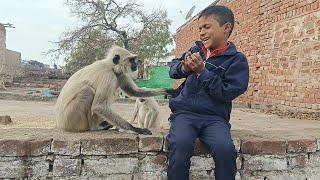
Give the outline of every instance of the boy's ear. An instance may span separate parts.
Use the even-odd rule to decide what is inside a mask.
[[[226,34],[230,34],[230,33],[232,29],[232,24],[229,22],[228,22],[224,24],[224,31]]]

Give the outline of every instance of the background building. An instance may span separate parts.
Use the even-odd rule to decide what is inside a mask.
[[[4,25],[0,23],[0,71],[0,78],[2,79],[7,83],[12,83],[14,77],[18,76],[21,72],[21,53],[17,52],[12,50],[6,49],[6,30]]]

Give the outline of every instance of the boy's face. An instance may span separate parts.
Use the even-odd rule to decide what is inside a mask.
[[[231,30],[231,24],[227,23],[221,26],[214,15],[210,15],[212,16],[201,16],[198,21],[200,37],[200,39],[203,43],[206,49],[215,49],[219,48],[224,45],[223,43],[227,42],[229,34]]]

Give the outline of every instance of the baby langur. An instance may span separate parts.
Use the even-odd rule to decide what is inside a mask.
[[[142,128],[156,129],[160,129],[159,107],[159,106],[155,99],[153,98],[137,98],[135,104],[133,118],[130,123],[134,123],[137,118],[138,124],[138,126]]]
[[[118,46],[113,46],[110,50],[105,58],[83,68],[72,75],[64,86],[60,93],[55,106],[56,110],[56,127],[66,131],[78,132],[92,130],[107,129],[113,126],[125,130],[141,134],[152,134],[148,129],[134,127],[127,121],[111,109],[111,105],[113,102],[115,92],[119,87],[131,96],[142,97],[146,97],[162,95],[166,95],[168,91],[164,89],[142,89],[137,87],[133,80],[134,74],[137,70],[139,63],[136,55]]]

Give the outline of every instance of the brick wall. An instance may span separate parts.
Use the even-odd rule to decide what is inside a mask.
[[[6,48],[6,30],[4,26],[0,22],[0,70],[3,65],[3,69],[0,73],[1,76],[5,82],[9,82],[11,83],[13,82],[13,78],[17,75],[20,74],[21,68],[21,53],[7,49]]]
[[[13,77],[15,77],[20,74],[21,74],[21,53],[7,49],[6,48],[5,61],[6,62],[5,64],[6,70],[3,72],[6,74],[10,77],[9,82],[11,82],[13,81]]]
[[[237,25],[231,39],[237,46],[239,51],[243,52],[247,55],[250,67],[250,83],[248,91],[236,100],[237,103],[267,105],[271,105],[295,110],[320,111],[320,34],[320,17],[319,0],[225,0],[218,3],[228,6],[234,11],[236,19],[241,23]],[[177,30],[176,40],[177,44],[175,55],[178,56],[189,48],[198,37],[197,23],[197,19],[195,18],[184,25]]]
[[[9,139],[4,138],[0,139],[0,179],[17,179],[21,178],[32,179],[113,179],[118,180],[122,179],[145,180],[166,180],[168,148],[167,144],[162,135],[143,136],[129,135],[121,135],[116,136],[109,133],[92,134],[92,132],[85,137],[85,133],[75,135],[71,133],[65,133],[59,137],[49,138],[38,138],[34,137],[30,139],[15,139],[10,136]],[[234,137],[234,142],[239,154],[237,161],[237,166],[238,170],[236,180],[262,180],[299,179],[318,180],[320,176],[320,141],[315,139],[285,140],[261,140],[255,139],[243,140]],[[194,155],[191,159],[190,180],[209,179],[214,179],[214,166],[213,159],[209,154],[205,146],[196,140]]]

